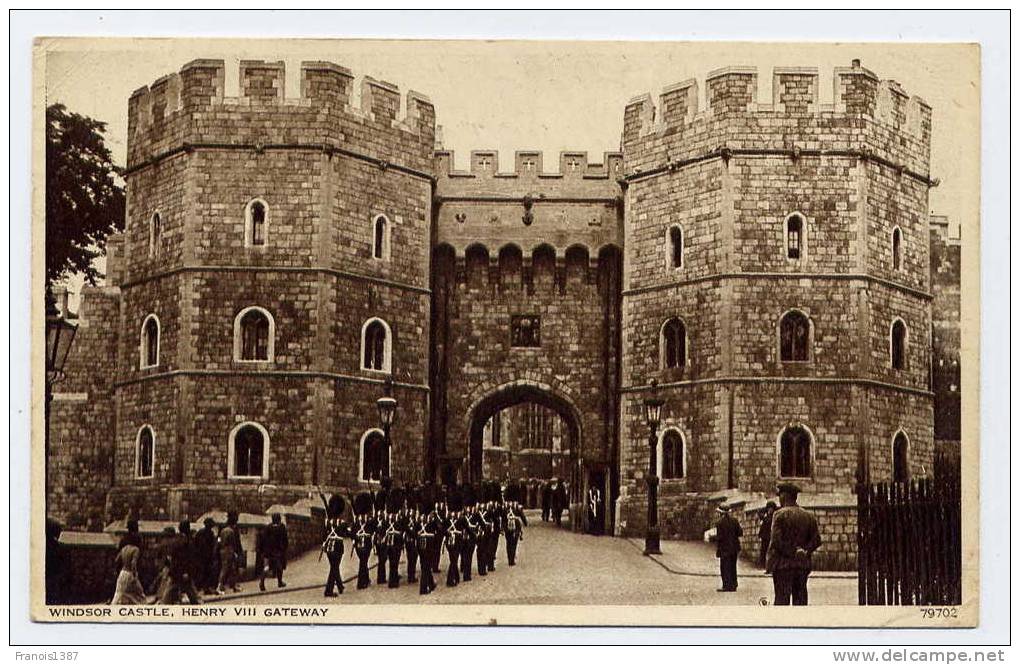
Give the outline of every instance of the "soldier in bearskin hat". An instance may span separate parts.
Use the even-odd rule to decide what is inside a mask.
[[[476,527],[473,523],[476,503],[476,496],[472,486],[467,485],[462,488],[462,497],[463,509],[455,524],[460,534],[460,574],[462,581],[471,581],[472,559],[476,545]]]
[[[401,520],[401,525],[404,532],[404,544],[407,563],[408,583],[415,583],[417,579],[417,565],[419,557],[417,546],[417,528],[420,514],[418,508],[421,498],[420,487],[414,487],[407,492],[404,514]]]
[[[459,558],[461,546],[461,532],[456,523],[461,518],[462,498],[460,490],[454,486],[448,493],[448,513],[445,525],[445,545],[447,550],[449,562],[447,576],[446,585],[450,587],[456,586],[460,583],[459,566]]]
[[[326,513],[324,528],[325,534],[321,550],[327,557],[330,568],[324,591],[324,597],[332,597],[343,593],[344,589],[340,567],[344,548],[343,538],[350,535],[349,524],[343,519],[346,506],[343,498],[335,494],[328,499],[320,491],[320,497],[323,503]]]
[[[387,497],[387,516],[388,526],[384,534],[385,544],[389,568],[388,584],[389,588],[398,588],[400,580],[399,564],[404,544],[404,533],[400,518],[400,514],[404,507],[404,491],[399,488],[392,488]]]
[[[419,510],[421,517],[417,524],[417,531],[416,535],[418,552],[421,559],[419,593],[423,595],[431,593],[436,587],[430,560],[427,553],[431,552],[437,539],[436,523],[429,519],[429,515],[434,513],[434,504],[430,493],[427,488],[423,491]]]
[[[508,562],[508,566],[515,566],[518,544],[523,538],[523,527],[527,525],[527,520],[523,509],[517,501],[512,501],[507,505],[504,523],[504,531],[506,542],[506,547]]]
[[[363,492],[355,496],[353,502],[353,510],[355,514],[355,522],[351,529],[354,550],[359,560],[359,566],[357,584],[358,589],[367,588],[371,583],[371,578],[369,570],[369,561],[372,551],[375,522],[372,517],[373,501],[371,494]]]
[[[380,585],[387,583],[386,565],[388,560],[388,553],[386,547],[386,533],[390,526],[386,511],[387,499],[390,487],[390,481],[389,477],[384,477],[381,483],[382,487],[374,496],[375,517],[374,546],[377,559],[377,568],[376,583]]]

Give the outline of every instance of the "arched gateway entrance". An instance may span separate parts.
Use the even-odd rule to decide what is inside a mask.
[[[581,440],[580,418],[575,407],[564,398],[536,386],[515,384],[499,388],[476,403],[469,412],[469,434],[468,457],[465,471],[469,482],[477,482],[484,478],[518,480],[532,478],[544,480],[555,476],[567,481],[572,489],[577,487],[578,463]],[[526,409],[515,408],[523,405],[535,407]],[[507,422],[511,416],[515,422]]]

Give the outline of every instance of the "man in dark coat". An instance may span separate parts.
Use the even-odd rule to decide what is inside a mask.
[[[186,597],[193,604],[198,604],[202,602],[195,586],[193,576],[196,568],[194,560],[194,550],[191,536],[190,521],[184,520],[179,523],[178,534],[167,543],[168,572],[169,582],[161,589],[157,603],[162,604],[177,604]]]
[[[773,519],[770,542],[766,560],[766,572],[773,575],[775,595],[774,605],[791,605],[804,605],[808,605],[807,580],[811,570],[811,557],[821,544],[817,520],[814,515],[797,505],[797,497],[801,489],[793,483],[783,483],[778,486],[780,505]]]
[[[557,527],[561,527],[562,513],[568,506],[567,494],[563,483],[558,479],[554,478],[553,482],[551,503],[552,517]]]
[[[69,584],[66,548],[59,541],[63,526],[58,521],[47,517],[45,527],[46,541],[45,564],[45,596],[47,604],[60,604],[66,599]]]
[[[720,514],[716,527],[716,544],[717,548],[716,555],[720,561],[720,572],[722,580],[722,587],[717,591],[724,592],[733,592],[737,590],[737,559],[741,548],[740,539],[743,533],[740,524],[731,515],[727,506],[723,505],[717,509]]]
[[[198,531],[193,540],[195,552],[197,575],[196,583],[202,591],[208,594],[214,593],[217,580],[217,537],[214,529],[215,521],[208,517],[203,522],[203,528]]]
[[[283,579],[283,572],[286,567],[287,552],[289,543],[287,528],[282,522],[280,513],[272,513],[271,524],[266,527],[262,534],[262,554],[270,572],[276,577],[278,588],[287,587]],[[261,566],[260,571],[260,590],[265,590],[266,566]]]
[[[543,482],[540,489],[541,501],[541,517],[542,521],[549,521],[551,512],[552,498],[552,485],[548,482]]]

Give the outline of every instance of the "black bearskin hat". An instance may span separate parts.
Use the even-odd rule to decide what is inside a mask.
[[[336,518],[342,516],[346,507],[346,503],[342,497],[336,494],[330,496],[327,505],[327,513],[330,518]]]
[[[353,510],[356,515],[363,516],[370,514],[373,509],[373,499],[370,493],[366,492],[361,492],[353,498]]]
[[[386,506],[387,513],[396,513],[403,509],[405,502],[405,494],[403,489],[399,488],[393,488],[387,493]]]
[[[447,495],[447,506],[450,511],[457,512],[463,510],[463,497],[461,489],[455,486],[451,486],[448,490]]]
[[[435,486],[430,483],[428,483],[421,488],[419,502],[419,510],[423,513],[429,513],[434,509],[436,501],[436,495]]]
[[[463,507],[474,507],[477,503],[477,494],[474,487],[471,485],[464,485],[461,489]]]
[[[380,489],[374,496],[374,507],[376,512],[384,512],[386,509],[388,493],[388,489]]]

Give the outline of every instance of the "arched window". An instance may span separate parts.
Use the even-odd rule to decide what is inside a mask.
[[[787,217],[785,225],[786,227],[786,250],[788,259],[801,259],[803,252],[805,222],[803,217],[800,214],[794,213]]]
[[[681,226],[674,225],[668,228],[668,254],[667,261],[670,268],[678,269],[683,267],[684,251],[684,234]]]
[[[150,256],[159,256],[162,239],[162,222],[160,213],[156,212],[152,216],[150,223],[149,236],[149,252]]]
[[[378,214],[373,221],[373,258],[378,259],[388,259],[390,246],[390,224],[388,218],[382,214]]]
[[[684,440],[682,435],[676,428],[667,428],[662,435],[658,461],[660,477],[664,480],[673,479],[681,479],[685,477],[684,452]]]
[[[892,477],[893,481],[898,483],[908,481],[910,477],[909,460],[909,443],[908,439],[903,431],[898,431],[894,437],[892,447]]]
[[[369,482],[378,482],[384,477],[389,476],[389,452],[386,448],[383,432],[377,429],[373,429],[366,432],[362,437],[360,447],[360,471],[359,476],[362,481]]]
[[[902,320],[897,318],[892,322],[890,333],[890,355],[891,365],[894,370],[903,370],[906,365],[906,353],[907,331],[906,325]]]
[[[155,314],[150,314],[145,319],[142,326],[140,340],[140,368],[144,369],[158,366],[159,362],[160,340],[160,324],[158,319]]]
[[[229,462],[228,477],[233,478],[268,478],[269,435],[265,428],[255,422],[241,423],[231,431],[229,440],[228,451]]]
[[[139,431],[136,440],[136,462],[135,466],[136,474],[136,478],[151,478],[153,475],[154,463],[155,441],[154,433],[152,429],[149,425],[144,425]]]
[[[683,322],[677,318],[671,318],[664,323],[660,331],[661,367],[665,369],[683,367],[687,365],[687,339],[686,328]]]
[[[780,357],[782,362],[809,361],[811,333],[810,321],[804,313],[796,310],[792,310],[783,315],[780,321],[779,339],[780,345]]]
[[[234,360],[244,362],[270,362],[274,360],[275,354],[275,324],[273,318],[268,311],[260,307],[251,306],[241,310],[235,318],[234,327]]]
[[[891,245],[893,270],[899,271],[902,267],[902,231],[898,226],[893,229]]]
[[[779,453],[780,459],[779,469],[781,477],[798,478],[806,478],[811,476],[811,454],[812,438],[807,429],[801,426],[790,426],[783,431],[780,438],[780,449]]]
[[[365,322],[362,331],[362,369],[367,370],[389,372],[391,368],[391,355],[392,343],[390,327],[380,318],[373,318]]]
[[[245,216],[246,220],[245,239],[247,246],[256,247],[264,246],[267,244],[268,226],[268,207],[265,201],[261,199],[253,199],[246,207],[246,211]]]

